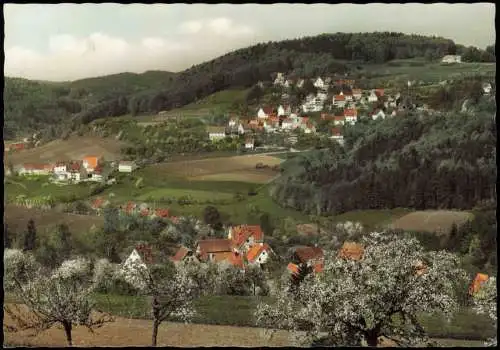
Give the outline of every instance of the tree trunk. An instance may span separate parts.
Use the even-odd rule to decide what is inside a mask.
[[[157,340],[158,330],[160,323],[160,321],[156,319],[154,319],[153,327],[152,340],[152,346],[155,347],[157,346]]]
[[[68,345],[69,346],[71,347],[72,345],[72,323],[70,322],[64,322],[63,325],[65,332]]]
[[[371,347],[377,347],[378,341],[379,332],[375,329],[373,329],[368,331],[365,334],[366,341],[368,346]]]

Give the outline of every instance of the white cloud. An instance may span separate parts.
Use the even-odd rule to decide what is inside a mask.
[[[182,23],[180,26],[180,31],[183,33],[191,34],[195,34],[200,32],[203,26],[203,25],[202,21],[189,21]]]
[[[142,72],[155,69],[177,71],[187,68],[192,65],[214,58],[236,48],[250,45],[254,43],[253,31],[249,26],[235,24],[228,18],[217,18],[212,20],[183,22],[178,28],[179,32],[185,34],[171,37],[157,36],[146,37],[134,42],[97,32],[85,37],[76,37],[69,34],[56,35],[49,38],[47,53],[40,53],[20,46],[5,48],[5,75],[10,76],[18,76],[32,79],[53,80],[74,80],[88,77],[126,72]]]

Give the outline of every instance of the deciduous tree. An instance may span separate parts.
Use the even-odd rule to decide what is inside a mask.
[[[306,339],[310,341],[325,338],[333,345],[360,345],[363,340],[370,346],[376,346],[380,336],[384,336],[401,345],[417,344],[426,339],[425,332],[416,317],[421,312],[439,312],[451,315],[457,306],[454,288],[455,282],[460,281],[466,282],[466,275],[459,267],[459,259],[448,252],[424,252],[423,248],[416,239],[400,237],[386,232],[373,233],[365,238],[363,242],[365,249],[362,259],[357,261],[337,258],[331,253],[326,254],[324,272],[308,275],[297,289],[296,294],[291,294],[288,286],[280,290],[275,304],[260,304],[256,311],[257,325],[275,329],[280,328],[306,332]]]

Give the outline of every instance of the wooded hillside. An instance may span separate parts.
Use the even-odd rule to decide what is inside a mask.
[[[495,185],[496,173],[496,127],[492,112],[487,103],[468,113],[451,112],[443,115],[427,116],[416,114],[380,121],[369,121],[357,123],[355,127],[345,129],[345,149],[338,148],[326,151],[319,151],[287,161],[283,166],[285,170],[283,176],[276,183],[271,193],[275,201],[282,205],[307,212],[337,214],[352,210],[392,208],[402,207],[420,209],[470,209],[484,201],[496,201]]]

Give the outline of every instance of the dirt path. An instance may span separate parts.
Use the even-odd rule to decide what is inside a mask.
[[[269,346],[294,346],[295,344],[290,337],[289,332],[279,331],[269,340],[264,333],[264,330],[259,328],[177,323],[165,322],[160,327],[158,335],[158,346],[173,346],[180,347],[203,346],[236,346],[240,347]],[[102,328],[95,330],[93,334],[83,327],[76,327],[73,332],[73,344],[77,346],[147,346],[151,345],[152,322],[147,320],[129,319],[117,317],[115,322],[105,324]],[[54,327],[35,336],[30,336],[31,332],[25,331],[17,333],[4,332],[4,344],[20,346],[66,346],[64,330]],[[13,324],[6,314],[3,325]]]

